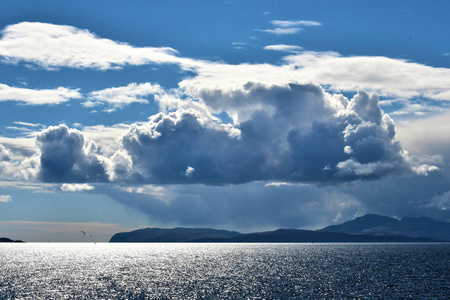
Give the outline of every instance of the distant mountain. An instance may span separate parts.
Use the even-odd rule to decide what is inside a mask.
[[[175,228],[171,229],[149,228],[141,229],[129,232],[116,233],[110,240],[110,242],[194,242],[203,239],[224,239],[241,235],[242,234],[234,231],[198,228]]]
[[[20,240],[14,240],[7,238],[3,237],[1,238],[0,239],[0,243],[3,243],[1,242],[6,243],[20,242],[24,242]]]
[[[389,236],[403,236],[425,238],[444,241],[450,241],[450,223],[436,220],[430,218],[422,217],[417,218],[407,217],[400,220],[374,214],[369,214],[341,224],[326,227],[320,230],[320,232],[324,232],[345,233],[355,235]]]
[[[434,240],[427,238],[419,238],[404,236],[397,236],[353,235],[345,233],[291,229],[280,229],[272,231],[244,234],[224,230],[202,229],[178,228],[171,229],[149,228],[115,234],[109,242],[231,242],[239,242],[248,243],[259,242],[272,243],[285,242],[289,243],[304,242],[398,242],[433,242]]]

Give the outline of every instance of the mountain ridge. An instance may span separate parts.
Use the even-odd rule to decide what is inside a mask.
[[[412,237],[418,237],[444,241],[450,241],[450,223],[436,220],[426,217],[405,217],[400,220],[394,218],[373,214],[369,214],[341,224],[328,226],[319,231],[345,233],[355,235],[364,235],[387,236],[398,235]]]
[[[116,233],[109,242],[274,242],[392,242],[439,242],[450,241],[450,223],[439,221],[424,217],[418,218],[407,217],[400,220],[389,217],[373,214],[369,214],[341,224],[328,226],[319,230],[289,229],[281,228],[273,231],[257,232],[244,234],[234,231],[221,230],[208,228],[186,228],[178,227],[169,229],[155,228],[146,228],[128,232]]]

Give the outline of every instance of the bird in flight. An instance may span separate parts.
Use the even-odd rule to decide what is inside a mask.
[[[91,237],[92,237],[92,235],[85,232],[86,231],[80,231],[85,235]]]

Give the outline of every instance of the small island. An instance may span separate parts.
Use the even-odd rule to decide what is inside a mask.
[[[19,240],[13,240],[5,237],[1,237],[0,239],[0,243],[22,243],[25,241]]]

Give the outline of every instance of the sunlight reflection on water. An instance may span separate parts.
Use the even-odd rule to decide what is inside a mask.
[[[0,299],[215,299],[219,298],[256,299],[353,298],[357,297],[376,298],[447,298],[450,294],[450,244],[444,244],[146,244],[134,244],[44,243],[0,244]]]

